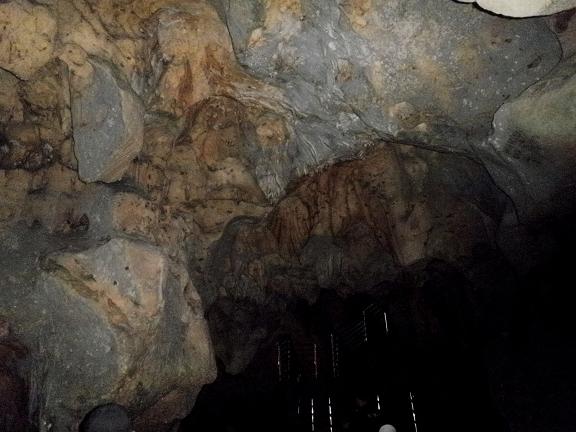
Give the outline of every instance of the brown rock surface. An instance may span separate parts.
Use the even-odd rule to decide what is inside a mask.
[[[307,0],[180,1],[176,0],[68,0],[31,2],[0,0],[0,281],[0,314],[7,314],[36,357],[31,372],[39,384],[32,389],[42,431],[74,431],[79,418],[96,404],[112,400],[128,405],[140,430],[162,431],[189,411],[201,385],[214,379],[212,345],[229,372],[240,373],[270,335],[268,324],[290,301],[315,301],[322,288],[347,296],[374,289],[435,259],[472,274],[478,249],[497,253],[496,240],[505,223],[517,227],[517,216],[537,210],[545,216],[572,198],[574,161],[572,31],[574,19],[568,14],[546,19],[506,20],[449,0],[348,0],[343,2]],[[210,336],[203,315],[210,316]]]
[[[313,298],[318,287],[333,288],[348,293],[370,288],[378,280],[393,279],[398,271],[419,261],[436,258],[456,263],[463,257],[470,256],[478,244],[493,244],[496,226],[503,208],[489,203],[485,182],[489,182],[481,167],[469,161],[404,145],[382,144],[364,159],[342,163],[305,178],[262,221],[238,225],[222,237],[211,258],[215,267],[208,270],[216,294],[224,288],[227,295],[263,300],[262,294],[268,292]],[[444,177],[439,168],[460,165],[462,178]],[[225,271],[217,273],[215,268],[224,266]],[[471,186],[475,181],[485,185],[480,187]]]
[[[0,67],[9,71],[21,79],[29,79],[53,57],[57,28],[57,20],[53,13],[46,6],[30,3],[26,1],[10,1],[0,4],[0,24],[4,37],[0,39]]]

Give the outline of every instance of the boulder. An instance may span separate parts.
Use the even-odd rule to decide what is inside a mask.
[[[111,402],[122,404],[138,417],[172,392],[177,391],[187,396],[173,400],[171,410],[159,415],[158,422],[169,425],[175,412],[182,416],[190,409],[201,386],[215,379],[215,367],[210,340],[200,300],[185,271],[167,258],[154,246],[126,239],[113,239],[96,246],[77,244],[76,251],[48,252],[58,247],[52,237],[41,238],[37,232],[33,246],[28,238],[5,240],[17,264],[13,267],[14,275],[0,292],[0,313],[5,313],[14,324],[19,337],[31,349],[31,379],[34,383],[33,404],[39,416],[40,430],[75,431],[84,415],[96,406]],[[41,261],[41,271],[34,273],[35,263]],[[26,272],[21,274],[19,266],[27,266]]]
[[[138,154],[142,147],[144,112],[143,107],[138,97],[115,71],[114,67],[93,59],[90,63],[93,69],[92,80],[88,86],[74,92],[72,100],[72,115],[75,150],[80,178],[86,182],[112,182],[120,180],[131,162]]]

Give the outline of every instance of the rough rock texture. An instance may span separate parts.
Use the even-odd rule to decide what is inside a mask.
[[[291,301],[315,301],[322,288],[346,296],[373,290],[438,258],[475,279],[488,280],[477,256],[499,255],[503,242],[518,255],[528,249],[519,223],[572,205],[574,122],[573,18],[569,11],[548,19],[511,20],[448,0],[297,0],[195,1],[157,0],[121,1],[67,0],[34,2],[0,1],[0,258],[0,314],[7,315],[35,360],[28,371],[34,419],[42,431],[71,431],[94,405],[115,401],[128,405],[139,430],[165,431],[173,419],[185,417],[200,386],[214,378],[211,345],[202,316],[208,316],[215,351],[229,372],[241,372],[271,335],[269,326]],[[495,283],[478,283],[478,291],[490,293]]]
[[[211,253],[210,283],[215,285],[209,292],[239,298],[247,298],[262,302],[273,292],[277,291],[278,295],[303,297],[313,299],[320,288],[332,288],[348,294],[369,288],[379,281],[394,279],[399,270],[424,259],[437,258],[456,263],[460,257],[472,255],[475,246],[493,243],[494,230],[505,209],[505,197],[494,200],[499,194],[482,167],[460,157],[431,152],[404,145],[381,144],[379,148],[368,153],[366,159],[342,163],[302,180],[289,195],[278,203],[273,212],[264,220],[239,220],[230,225]]]
[[[77,243],[78,252],[45,252],[56,249],[47,237],[44,244],[31,245],[28,232],[22,237],[5,239],[8,248],[3,252],[2,263],[13,263],[11,275],[0,293],[2,297],[1,313],[18,321],[15,332],[29,348],[34,361],[30,380],[43,391],[35,397],[33,407],[43,427],[64,430],[76,427],[89,408],[111,400],[124,404],[137,413],[149,408],[165,395],[178,389],[187,395],[175,402],[180,416],[189,410],[200,387],[213,379],[215,372],[210,340],[202,313],[201,303],[185,272],[173,264],[156,248],[132,240],[112,239],[99,246],[86,249]],[[17,318],[21,312],[29,316],[24,322]],[[175,417],[161,418],[156,420],[169,422]],[[31,246],[41,248],[30,251]]]
[[[515,96],[554,67],[560,56],[558,42],[536,21],[511,21],[481,13],[469,6],[449,2],[419,1],[347,1],[342,3],[318,1],[221,2],[220,8],[227,22],[239,61],[256,75],[282,89],[291,106],[299,114],[294,118],[288,150],[293,156],[293,169],[300,173],[311,167],[359,150],[370,135],[389,136],[408,131],[441,147],[466,149],[466,140],[461,136],[454,138],[459,129],[482,129],[502,102]],[[452,134],[451,139],[443,139],[446,133]],[[448,124],[452,126],[449,132],[444,128]]]
[[[570,198],[574,193],[576,181],[576,112],[574,103],[576,96],[576,58],[572,57],[545,79],[526,90],[519,98],[502,106],[494,116],[494,132],[482,147],[485,153],[486,165],[514,202],[520,215],[524,219],[536,218],[571,209],[574,204]]]
[[[373,290],[378,283],[393,283],[405,269],[436,258],[451,262],[463,270],[469,267],[469,259],[483,250],[493,250],[496,230],[507,202],[506,197],[498,191],[481,165],[461,156],[433,152],[406,145],[381,143],[361,159],[342,163],[298,181],[265,219],[239,218],[230,223],[210,252],[201,292],[206,304],[217,356],[230,374],[243,371],[270,335],[270,331],[287,305],[299,299],[315,302],[322,289],[336,291],[343,297]],[[193,261],[193,266],[201,265],[203,260]]]
[[[81,179],[86,182],[93,182],[97,181],[112,182],[121,179],[130,163],[140,152],[143,142],[143,133],[144,111],[141,103],[138,98],[128,86],[115,76],[111,68],[93,61],[89,63],[92,69],[92,82],[77,95],[76,91],[72,98],[72,115],[75,149],[75,154],[78,161],[78,172]]]
[[[576,7],[576,0],[455,0],[466,3],[476,3],[481,7],[490,11],[500,14],[513,17],[527,17],[543,15],[549,15],[553,14]]]
[[[29,79],[53,57],[57,30],[57,20],[53,13],[45,6],[24,1],[1,2],[0,7],[0,22],[3,36],[0,40],[0,67],[12,73],[22,79]]]

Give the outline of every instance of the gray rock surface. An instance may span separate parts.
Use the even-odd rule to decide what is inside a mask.
[[[406,268],[428,260],[438,259],[456,263],[473,254],[478,247],[491,247],[494,243],[496,231],[508,204],[506,196],[498,189],[482,165],[462,156],[425,150],[413,146],[382,143],[367,153],[365,159],[343,162],[302,180],[265,218],[236,218],[227,228],[212,248],[207,262],[205,283],[198,287],[208,307],[221,296],[268,305],[272,294],[283,299],[298,298],[314,303],[321,289],[337,290],[343,297],[367,290],[384,280],[391,281]]]
[[[188,397],[174,402],[178,411],[188,412],[200,387],[215,378],[215,367],[209,335],[198,296],[186,277],[156,247],[124,239],[113,239],[101,245],[87,244],[80,238],[59,242],[38,232],[25,231],[21,236],[14,233],[4,239],[1,259],[9,273],[0,292],[0,312],[14,323],[15,334],[31,351],[32,406],[39,414],[40,430],[75,431],[80,420],[93,406],[112,401],[125,405],[135,413],[143,412],[168,393],[177,390],[185,392]],[[69,245],[68,251],[56,251],[64,243]],[[72,243],[77,251],[69,250]],[[163,420],[170,423],[172,417]]]
[[[493,115],[502,103],[516,96],[552,69],[561,57],[560,47],[553,33],[539,20],[513,21],[480,13],[469,5],[428,0],[388,1],[277,1],[265,3],[254,0],[243,2],[220,2],[219,9],[229,28],[239,61],[254,75],[282,90],[292,116],[290,125],[291,137],[287,151],[293,161],[291,173],[301,174],[312,167],[328,163],[360,150],[364,144],[375,136],[390,137],[407,130],[429,136],[441,134],[438,145],[453,149],[466,150],[466,141],[454,137],[454,131],[479,129],[487,132]],[[452,137],[443,134],[446,125],[450,126]]]
[[[576,57],[572,57],[543,80],[529,88],[518,98],[502,106],[494,117],[494,133],[481,147],[481,153],[486,165],[497,181],[513,200],[521,217],[525,219],[536,218],[569,208],[573,205],[571,198],[576,190],[576,145],[574,139],[576,133]]]
[[[81,179],[87,182],[101,181],[106,182],[113,182],[121,179],[129,164],[138,154],[142,147],[144,112],[141,102],[130,88],[114,71],[112,67],[101,62],[92,60],[93,75],[91,84],[79,93],[75,92],[72,99],[72,117],[76,156],[78,160],[78,171]]]

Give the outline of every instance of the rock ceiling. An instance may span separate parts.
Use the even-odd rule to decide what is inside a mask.
[[[139,413],[142,425],[162,411],[166,421],[186,415],[201,385],[215,378],[214,352],[203,311],[223,298],[246,299],[263,305],[272,297],[314,300],[320,289],[336,289],[344,296],[392,279],[411,265],[434,258],[460,264],[483,247],[507,250],[501,239],[516,227],[571,207],[575,181],[576,93],[574,26],[570,12],[548,18],[506,19],[451,0],[247,0],[242,2],[155,0],[67,0],[34,2],[17,0],[0,2],[0,222],[2,273],[0,310],[39,359],[34,372],[45,388],[59,387],[37,402],[41,421],[63,431],[72,429],[86,408],[113,397]],[[485,0],[478,5],[499,13],[518,16],[549,14],[575,5],[568,1],[523,1],[517,10],[499,9],[516,3]],[[91,383],[91,396],[76,392],[78,382]]]

